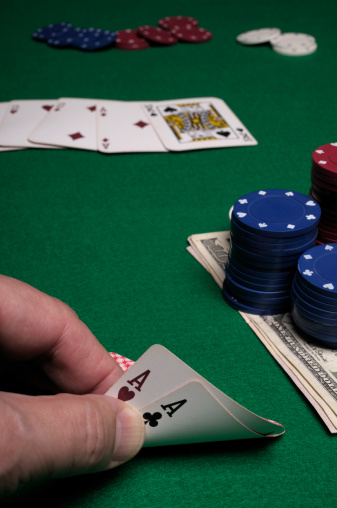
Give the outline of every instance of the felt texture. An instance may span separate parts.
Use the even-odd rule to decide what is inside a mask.
[[[2,4],[0,40],[1,48],[0,100],[75,97],[128,100],[156,100],[209,96],[222,97],[259,142],[259,146],[179,153],[102,155],[94,152],[70,150],[28,150],[0,153],[0,272],[26,282],[70,304],[106,348],[136,360],[150,345],[160,342],[232,398],[257,414],[283,423],[287,433],[278,439],[143,449],[134,460],[113,471],[82,477],[43,482],[23,487],[0,505],[5,506],[43,506],[63,508],[176,507],[252,506],[269,507],[335,505],[334,471],[337,444],[313,409],[238,314],[224,302],[220,290],[208,273],[185,251],[189,234],[229,229],[228,210],[237,198],[251,191],[268,188],[283,188],[309,193],[312,150],[323,144],[336,141],[336,73],[335,0],[281,1],[176,0],[166,1],[150,0],[119,2],[100,0],[98,5],[90,1],[59,0],[55,2],[17,0]],[[115,29],[135,28],[144,24],[155,25],[161,17],[180,14],[196,17],[201,26],[213,32],[213,40],[202,44],[182,44],[131,52],[113,49],[95,53],[54,49],[31,39],[31,33],[45,24],[68,21],[76,26]],[[318,52],[306,57],[286,57],[273,52],[269,46],[245,47],[236,43],[236,36],[244,31],[270,26],[312,34],[318,41]]]

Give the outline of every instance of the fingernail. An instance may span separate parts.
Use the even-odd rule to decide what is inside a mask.
[[[125,404],[125,406],[117,413],[116,424],[115,445],[111,463],[110,462],[110,467],[114,467],[129,460],[138,453],[144,443],[145,431],[144,421],[140,413],[129,406]]]

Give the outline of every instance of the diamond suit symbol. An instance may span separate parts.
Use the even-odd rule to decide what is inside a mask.
[[[134,124],[136,126],[142,128],[147,127],[145,126],[149,125],[148,123],[144,122],[141,120],[138,121],[138,122]]]
[[[79,132],[75,132],[77,133],[69,134],[69,138],[70,137],[74,140],[76,140],[85,137]]]

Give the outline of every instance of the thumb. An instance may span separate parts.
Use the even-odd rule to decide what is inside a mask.
[[[0,397],[0,492],[13,491],[20,483],[40,478],[50,478],[68,476],[111,469],[129,460],[139,451],[143,444],[145,432],[144,422],[140,414],[122,401],[103,395],[79,395],[61,394],[50,396],[29,396],[1,392]]]

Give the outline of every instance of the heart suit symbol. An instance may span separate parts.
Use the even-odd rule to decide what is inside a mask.
[[[119,391],[118,395],[118,399],[123,400],[121,401],[126,401],[130,400],[135,396],[135,392],[130,390],[129,389],[127,386],[123,386]]]

